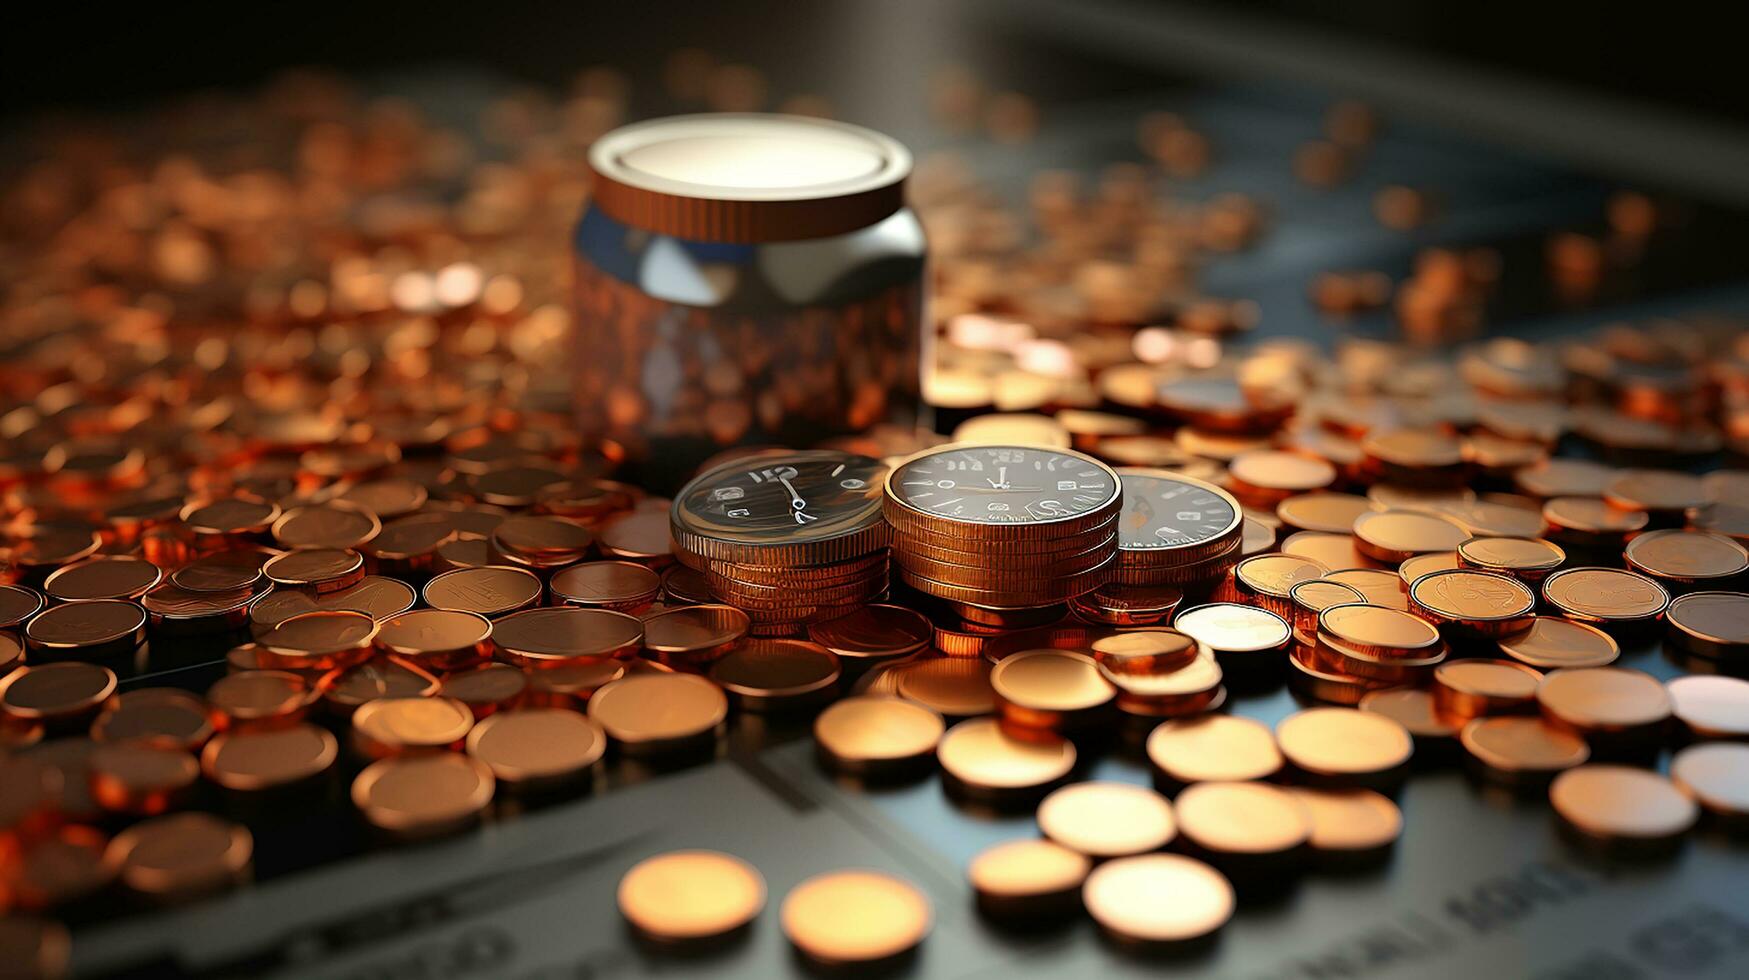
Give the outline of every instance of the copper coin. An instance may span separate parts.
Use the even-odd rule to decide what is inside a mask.
[[[926,894],[906,881],[881,872],[869,870],[846,870],[819,875],[799,883],[785,898],[779,913],[785,935],[807,958],[825,964],[848,965],[889,961],[910,951],[922,942],[932,927],[933,912]]]
[[[500,786],[515,789],[545,788],[585,778],[605,753],[608,737],[595,723],[573,710],[532,708],[498,712],[473,727],[465,740],[468,754],[489,766]]]
[[[478,760],[459,752],[438,753],[387,758],[373,763],[358,774],[351,787],[351,799],[366,821],[377,829],[398,837],[428,837],[461,829],[477,821],[493,797],[496,782],[490,769]]]
[[[0,631],[0,678],[23,664],[25,652],[23,644],[10,633]]]
[[[71,939],[66,927],[53,920],[22,915],[0,917],[0,961],[17,970],[17,976],[23,980],[50,980],[67,976],[71,950]]]
[[[1729,536],[1740,544],[1749,544],[1749,505],[1734,503],[1714,502],[1703,507],[1692,509],[1687,513],[1687,526],[1691,529],[1708,531]],[[1737,498],[1749,501],[1749,496]]]
[[[819,644],[804,640],[749,638],[741,641],[711,664],[709,675],[725,691],[736,706],[748,711],[775,711],[815,704],[832,696],[840,676],[839,660],[834,653]]]
[[[1089,646],[1094,660],[1104,675],[1149,675],[1174,671],[1189,665],[1196,658],[1207,653],[1207,649],[1194,638],[1174,629],[1162,628],[1131,630],[1094,640]]]
[[[1351,855],[1375,852],[1391,847],[1401,835],[1403,827],[1402,811],[1387,797],[1369,789],[1322,789],[1297,787],[1288,790],[1306,810],[1311,818],[1310,846],[1316,851],[1334,855]]]
[[[1414,688],[1400,688],[1368,692],[1361,698],[1358,705],[1361,710],[1381,714],[1392,719],[1404,727],[1418,743],[1427,742],[1431,744],[1457,737],[1459,726],[1457,722],[1439,712],[1430,691]]]
[[[634,613],[648,607],[660,590],[662,578],[646,567],[632,562],[584,562],[564,569],[555,574],[548,587],[554,602]]]
[[[359,663],[370,656],[378,627],[370,617],[354,611],[319,611],[291,616],[262,635],[259,640],[261,646],[287,664],[296,664],[305,669],[327,669]]]
[[[1483,715],[1527,713],[1535,710],[1535,697],[1542,675],[1534,669],[1512,661],[1464,659],[1447,662],[1434,668],[1432,689],[1437,707],[1442,713],[1465,720]]]
[[[623,875],[617,889],[617,901],[621,914],[640,936],[661,943],[691,943],[717,939],[741,931],[758,916],[766,904],[766,884],[756,869],[741,859],[716,851],[682,850],[663,853],[638,862]]]
[[[993,713],[997,708],[996,694],[991,682],[992,666],[980,659],[954,657],[919,659],[900,665],[897,670],[897,693],[905,699],[919,703],[949,718],[964,718]]]
[[[562,567],[580,561],[594,542],[594,533],[564,518],[535,516],[510,517],[497,525],[489,540],[491,554],[502,563],[538,571]]]
[[[1242,560],[1234,568],[1235,581],[1243,592],[1247,592],[1273,599],[1278,606],[1287,604],[1290,588],[1299,582],[1323,577],[1330,569],[1320,563],[1302,558],[1279,554],[1264,554]]]
[[[1710,657],[1737,658],[1749,653],[1749,594],[1741,592],[1706,591],[1692,593],[1673,599],[1666,612],[1667,635],[1677,646],[1690,652]]]
[[[1356,705],[1367,692],[1391,686],[1401,681],[1360,676],[1337,670],[1322,664],[1317,650],[1313,645],[1297,644],[1290,649],[1288,659],[1288,685],[1304,699],[1340,705]]]
[[[1180,612],[1174,619],[1174,627],[1197,640],[1216,653],[1253,653],[1280,650],[1291,640],[1291,628],[1282,617],[1268,610],[1236,603],[1211,603]]]
[[[1116,689],[1102,675],[1094,658],[1082,653],[1052,648],[1019,652],[1003,658],[990,670],[989,683],[997,698],[1003,719],[1021,726],[1058,729],[1074,723],[1110,704],[1116,695]]]
[[[676,562],[662,573],[662,595],[672,603],[685,604],[713,603],[716,598],[708,583],[705,573]]]
[[[1646,532],[1637,536],[1626,545],[1623,557],[1631,569],[1649,577],[1684,588],[1703,587],[1726,580],[1733,580],[1749,570],[1749,551],[1729,537],[1708,532],[1670,529]]]
[[[1284,758],[1307,775],[1334,782],[1366,781],[1392,772],[1408,763],[1413,750],[1412,741],[1407,730],[1393,719],[1377,712],[1365,712],[1348,708],[1309,708],[1284,718],[1276,727],[1276,735]]]
[[[27,722],[39,721],[55,725],[75,725],[94,716],[115,694],[118,681],[114,672],[103,666],[79,662],[62,662],[21,667],[0,679],[0,712],[10,718]]]
[[[516,706],[523,697],[529,686],[527,673],[508,664],[491,663],[449,674],[443,678],[439,694],[466,704],[477,719],[482,719],[495,712]]]
[[[43,585],[44,591],[49,597],[62,601],[105,599],[137,599],[156,586],[162,577],[161,569],[144,559],[121,556],[99,556],[59,568],[48,576]]]
[[[1036,816],[1041,833],[1050,840],[1095,859],[1121,857],[1158,850],[1166,846],[1177,833],[1171,804],[1160,794],[1145,787],[1116,782],[1091,781],[1072,784],[1053,791],[1039,803]]]
[[[1695,738],[1749,739],[1749,681],[1731,677],[1691,675],[1670,679],[1665,685],[1671,701],[1673,713]]]
[[[104,859],[107,839],[103,833],[88,827],[72,825],[55,829],[49,836],[31,841],[13,860],[5,875],[6,886],[13,905],[18,911],[42,911],[73,904],[98,892],[112,881],[115,869]],[[12,952],[0,941],[0,957]],[[13,969],[14,960],[6,959],[7,969]],[[37,975],[26,972],[19,975],[28,977]]]
[[[1604,548],[1621,548],[1630,537],[1646,528],[1649,520],[1644,512],[1618,510],[1593,497],[1558,497],[1545,501],[1543,508],[1543,517],[1549,538],[1579,547]]]
[[[428,573],[436,568],[439,549],[460,539],[461,533],[449,515],[442,513],[422,513],[409,515],[385,523],[380,533],[359,550],[371,558],[378,570],[386,574],[406,575]]]
[[[1273,450],[1254,450],[1239,454],[1230,461],[1228,469],[1230,486],[1240,497],[1248,497],[1270,505],[1292,495],[1324,489],[1336,481],[1337,469],[1324,460],[1295,453]]]
[[[226,593],[253,588],[264,576],[263,564],[274,555],[264,551],[227,551],[205,556],[176,569],[169,577],[170,582],[183,591],[201,593]]]
[[[1362,553],[1379,561],[1395,565],[1418,554],[1455,550],[1469,535],[1460,525],[1435,514],[1406,510],[1386,510],[1363,515],[1355,520],[1353,531],[1357,546]]]
[[[1088,875],[1082,894],[1086,909],[1103,931],[1115,941],[1126,945],[1167,946],[1198,940],[1219,931],[1232,917],[1236,903],[1232,886],[1218,871],[1195,859],[1173,854],[1152,854],[1118,859],[1101,865]]]
[[[315,601],[318,609],[360,612],[379,622],[411,610],[419,598],[412,587],[398,579],[376,575],[367,575],[351,587],[318,596]]]
[[[441,697],[383,697],[368,701],[358,706],[351,719],[351,747],[361,757],[375,759],[457,748],[474,726],[473,714],[464,703]]]
[[[386,521],[413,513],[425,505],[429,495],[425,487],[410,480],[398,478],[385,478],[354,484],[338,496],[337,500],[355,505],[374,514],[381,520]]]
[[[274,729],[234,731],[220,735],[207,744],[201,756],[201,768],[207,779],[229,791],[258,792],[302,783],[330,770],[338,758],[338,743],[331,733],[313,725],[300,723]]]
[[[673,557],[668,513],[659,511],[640,511],[610,520],[601,528],[601,546],[604,553],[619,559],[657,565],[664,564]]]
[[[727,717],[728,701],[722,690],[707,679],[687,674],[650,673],[627,676],[600,688],[588,701],[588,714],[626,754],[649,755],[683,749],[712,738]]]
[[[1419,613],[1445,627],[1449,627],[1464,633],[1495,637],[1518,631],[1528,625],[1536,604],[1535,594],[1522,582],[1504,575],[1461,568],[1430,573],[1419,578],[1412,584],[1409,598]]]
[[[1278,534],[1277,529],[1247,515],[1242,524],[1241,545],[1237,556],[1241,559],[1265,553],[1274,550]]]
[[[1315,667],[1373,686],[1380,684],[1419,684],[1426,681],[1430,671],[1447,660],[1449,649],[1442,643],[1427,650],[1391,650],[1387,648],[1362,648],[1349,644],[1327,632],[1318,631],[1311,639],[1311,643],[1297,646],[1294,651]]]
[[[1544,784],[1557,772],[1585,763],[1590,758],[1590,751],[1584,740],[1539,718],[1519,716],[1498,716],[1474,719],[1462,728],[1460,738],[1466,753],[1481,769],[1482,774],[1496,781],[1512,785],[1535,787]]]
[[[251,730],[288,726],[300,722],[317,696],[316,692],[305,678],[289,671],[269,670],[244,670],[222,677],[207,689],[207,702],[225,730]]]
[[[510,508],[525,508],[533,505],[550,491],[565,487],[571,480],[566,474],[544,466],[510,465],[481,472],[468,474],[466,482],[475,496],[483,503]]]
[[[188,801],[199,777],[199,766],[194,756],[184,749],[155,747],[148,745],[123,743],[102,745],[91,753],[89,763],[92,797],[104,810],[136,816],[152,816],[180,807]]]
[[[1401,585],[1401,576],[1385,570],[1356,568],[1332,571],[1323,576],[1323,580],[1348,586],[1360,592],[1368,603],[1409,612],[1411,604]]]
[[[127,742],[196,751],[214,734],[214,727],[209,717],[207,704],[200,698],[175,688],[141,688],[123,693],[111,700],[92,725],[90,737],[99,742]]]
[[[933,629],[928,619],[919,613],[901,606],[877,603],[865,606],[846,616],[810,625],[808,631],[809,638],[831,650],[841,659],[863,664],[875,663],[911,655],[929,644],[933,637]]]
[[[1679,513],[1707,502],[1706,490],[1700,478],[1690,474],[1668,470],[1630,469],[1617,472],[1604,486],[1601,495],[1606,503],[1619,510],[1652,512]]]
[[[290,550],[267,561],[262,567],[262,574],[277,586],[289,589],[302,589],[320,595],[336,592],[358,584],[366,575],[362,556],[356,550],[310,547]]]
[[[1700,814],[1695,800],[1662,774],[1633,766],[1594,764],[1577,766],[1556,776],[1549,789],[1550,804],[1565,824],[1587,840],[1614,851],[1661,850],[1692,828]]]
[[[1669,607],[1670,599],[1668,592],[1656,582],[1638,573],[1599,567],[1578,567],[1558,571],[1542,582],[1542,594],[1550,605],[1569,618],[1599,626],[1605,630],[1629,628],[1652,622]]]
[[[856,775],[880,774],[908,769],[932,758],[946,727],[941,716],[924,706],[897,698],[860,696],[841,699],[823,710],[815,720],[813,731],[819,756],[836,770]]]
[[[644,650],[660,661],[684,664],[705,664],[726,653],[750,631],[751,621],[746,612],[729,605],[707,603],[663,611],[644,619]]]
[[[427,698],[436,694],[440,683],[436,677],[397,657],[382,657],[343,667],[337,667],[322,675],[316,685],[325,707],[340,714],[349,715],[362,705],[384,698]]]
[[[1671,716],[1671,701],[1666,689],[1655,677],[1640,671],[1614,667],[1555,670],[1544,676],[1536,691],[1536,699],[1545,718],[1581,732],[1618,731],[1661,724]]]
[[[1416,578],[1435,571],[1453,569],[1461,567],[1456,551],[1449,552],[1441,551],[1414,556],[1399,564],[1399,577],[1405,594]]]
[[[1385,657],[1412,657],[1429,655],[1442,644],[1437,629],[1423,619],[1399,610],[1362,603],[1330,605],[1319,614],[1317,628],[1359,651]]]
[[[1616,471],[1608,466],[1584,460],[1560,458],[1548,460],[1519,470],[1514,474],[1515,483],[1524,493],[1541,498],[1564,497],[1600,497],[1608,484],[1614,478]]]
[[[367,543],[381,531],[381,524],[376,515],[358,505],[337,502],[293,508],[281,516],[272,524],[272,534],[280,546],[287,548],[356,549]]]
[[[1179,705],[1187,703],[1203,705],[1220,689],[1224,673],[1213,654],[1200,654],[1190,663],[1178,669],[1162,673],[1140,674],[1103,673],[1105,679],[1118,689],[1120,708],[1127,699],[1135,707],[1140,707],[1142,702],[1156,701]]]
[[[1606,633],[1592,626],[1555,616],[1534,616],[1526,629],[1499,637],[1498,642],[1501,650],[1515,660],[1541,670],[1606,666],[1616,660],[1620,653],[1618,643]]]
[[[1022,740],[1006,733],[994,718],[975,718],[950,727],[938,745],[937,758],[943,770],[959,790],[975,796],[1030,795],[1044,791],[1069,775],[1075,765],[1076,749],[1066,740],[1044,736]]]
[[[222,544],[239,537],[263,537],[282,515],[279,507],[274,504],[237,498],[226,498],[203,503],[193,503],[184,508],[180,516],[183,523],[194,535],[197,544]]]
[[[536,605],[542,592],[542,581],[533,574],[522,569],[502,567],[459,568],[436,576],[425,585],[422,593],[425,603],[433,608],[477,613],[492,619]]]
[[[1367,498],[1374,511],[1417,511],[1432,514],[1441,514],[1448,508],[1465,507],[1475,502],[1477,494],[1466,488],[1426,488],[1386,483],[1375,483],[1367,490]]]
[[[289,590],[257,597],[252,589],[240,589],[229,592],[192,592],[167,581],[141,597],[140,604],[146,609],[153,634],[167,636],[211,635],[229,633],[256,622],[255,613],[261,609],[264,625],[271,625],[298,612],[311,611],[316,607],[310,598]],[[274,600],[292,599],[293,611],[285,611],[286,604]],[[275,608],[284,612],[273,616]]]
[[[1285,525],[1296,530],[1346,535],[1351,534],[1356,519],[1372,510],[1370,503],[1366,498],[1350,494],[1319,492],[1289,497],[1275,506],[1277,515]]]
[[[419,609],[388,617],[380,622],[375,640],[377,648],[384,652],[405,657],[439,670],[450,670],[468,667],[490,658],[492,651],[493,622],[476,613],[437,609]]]
[[[1200,782],[1187,787],[1176,797],[1175,808],[1182,836],[1199,850],[1216,856],[1231,855],[1286,857],[1308,841],[1312,829],[1309,812],[1283,788],[1259,782]]]
[[[493,558],[488,541],[483,538],[463,537],[447,541],[437,547],[432,565],[436,570],[443,571],[488,567],[499,564]]]
[[[45,602],[43,596],[34,590],[24,586],[14,585],[0,585],[0,629],[16,629],[44,608]]]
[[[1672,780],[1709,812],[1725,819],[1727,825],[1740,831],[1749,826],[1744,820],[1749,817],[1749,746],[1737,743],[1711,742],[1685,748],[1675,754],[1670,763],[1670,775]]]
[[[649,661],[586,657],[555,663],[527,672],[527,688],[525,700],[527,706],[583,710],[588,700],[602,687],[627,675],[632,668],[647,665]]]
[[[229,887],[247,878],[253,861],[253,837],[245,827],[205,813],[193,812],[163,816],[134,825],[111,840],[108,853],[111,864],[119,868],[119,881],[133,892],[159,902],[185,901]]]
[[[1086,856],[1049,840],[1019,839],[994,845],[978,853],[968,865],[967,874],[982,913],[1002,919],[1020,919],[1046,921],[1079,904],[1081,889],[1092,867],[1092,861]]]
[[[644,639],[644,624],[638,618],[609,610],[568,607],[522,610],[505,616],[492,623],[491,642],[498,658],[526,667],[540,667],[553,662],[583,657],[611,658],[631,655],[638,650]]]
[[[1319,532],[1295,532],[1281,542],[1279,549],[1282,553],[1315,561],[1331,569],[1364,568],[1377,567],[1378,563],[1360,551],[1352,534],[1330,534]]]
[[[1155,769],[1173,783],[1186,785],[1199,782],[1265,780],[1280,770],[1282,759],[1274,735],[1266,725],[1247,718],[1211,714],[1198,717],[1168,720],[1156,727],[1146,740],[1146,754]]]
[[[1468,539],[1459,545],[1456,552],[1460,564],[1465,567],[1511,575],[1523,581],[1538,582],[1566,560],[1566,554],[1559,546],[1537,538],[1505,537],[1479,537]]]
[[[115,599],[99,599],[63,603],[45,610],[25,624],[23,638],[31,659],[78,658],[92,660],[131,656],[145,642],[147,615],[140,605],[130,601]]]

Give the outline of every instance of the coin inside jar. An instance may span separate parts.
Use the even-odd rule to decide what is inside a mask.
[[[717,728],[726,720],[728,700],[718,685],[698,676],[674,673],[645,673],[626,676],[597,690],[588,702],[588,717],[602,727],[624,753],[639,755],[649,755],[682,750],[713,739]]]
[[[1146,752],[1151,765],[1171,784],[1186,785],[1201,782],[1262,780],[1273,776],[1281,767],[1282,759],[1274,734],[1267,726],[1251,719],[1225,715],[1211,714],[1190,718],[1174,719],[1163,722],[1151,732],[1146,742]]]
[[[1119,859],[1102,864],[1087,876],[1082,898],[1090,915],[1108,937],[1122,945],[1171,946],[1199,940],[1218,931],[1231,919],[1237,902],[1231,885],[1221,873],[1196,859],[1173,854],[1150,854]]]
[[[491,619],[532,606],[539,600],[542,589],[541,579],[524,569],[490,566],[476,568],[460,568],[434,576],[423,588],[424,602],[433,608],[477,613]]]
[[[441,752],[381,759],[362,770],[351,786],[351,799],[366,821],[379,830],[398,837],[427,837],[452,832],[473,824],[491,801],[496,785],[491,769],[475,758],[461,753]]]
[[[946,727],[941,716],[922,705],[896,698],[859,696],[842,699],[827,707],[815,720],[813,731],[819,757],[834,769],[855,775],[881,775],[912,771],[932,758]]]
[[[1074,909],[1079,903],[1081,889],[1093,864],[1087,856],[1049,840],[1019,839],[994,845],[978,853],[967,867],[968,878],[977,895],[978,909],[984,914],[1003,921],[1049,921],[1058,915]]]
[[[246,792],[267,790],[299,783],[329,771],[338,757],[338,743],[334,736],[324,729],[308,724],[293,724],[280,728],[250,731],[234,731],[218,736],[205,747],[201,759],[202,771],[209,780],[225,789]]]
[[[1638,767],[1592,763],[1571,768],[1556,776],[1549,788],[1549,801],[1565,826],[1591,843],[1618,853],[1665,852],[1698,821],[1699,809],[1695,801],[1667,777]]]
[[[1394,775],[1408,763],[1414,748],[1408,731],[1393,719],[1379,713],[1332,707],[1306,709],[1284,718],[1276,727],[1276,735],[1283,757],[1304,775],[1324,785],[1371,786],[1392,784]]]
[[[270,559],[262,566],[262,574],[277,586],[289,589],[304,589],[319,595],[330,593],[351,587],[361,581],[365,575],[364,559],[358,552],[346,549],[311,547],[291,550]]]
[[[823,646],[809,641],[789,639],[749,638],[741,641],[711,664],[710,676],[729,696],[733,703],[746,711],[774,711],[815,704],[831,696],[840,677],[838,657]]]
[[[467,734],[466,752],[489,767],[502,788],[524,790],[552,787],[584,779],[605,753],[608,737],[596,724],[575,711],[545,708],[527,708],[498,712],[476,724]]]
[[[584,657],[611,658],[630,656],[640,648],[645,634],[644,624],[638,618],[609,610],[570,607],[521,610],[502,617],[492,624],[491,641],[498,658],[526,667],[540,667],[550,663]]]
[[[708,603],[667,610],[644,619],[644,650],[659,661],[680,664],[705,664],[725,654],[750,631],[752,622],[746,612],[729,605]]]
[[[137,599],[159,583],[163,573],[148,560],[120,556],[99,556],[60,568],[48,576],[43,585],[46,595],[61,601],[104,599]]]
[[[660,943],[696,943],[721,939],[743,930],[763,909],[766,899],[765,881],[754,867],[731,855],[712,851],[686,850],[662,853],[633,865],[620,879],[616,897],[621,914],[641,938]]]
[[[1357,546],[1363,553],[1376,560],[1394,565],[1422,553],[1453,551],[1470,535],[1461,526],[1438,515],[1408,510],[1386,510],[1364,514],[1355,520],[1353,530]]]
[[[1555,616],[1534,616],[1526,629],[1499,637],[1498,643],[1501,650],[1515,660],[1540,670],[1605,666],[1615,661],[1621,652],[1617,642],[1606,633],[1592,626]]]
[[[846,870],[819,875],[801,882],[786,896],[780,911],[783,930],[794,946],[812,961],[835,965],[873,964],[896,960],[919,945],[931,930],[933,913],[926,895],[906,881],[881,872],[869,870]]]
[[[1053,791],[1038,804],[1037,819],[1042,835],[1064,846],[1097,859],[1127,856],[1162,849],[1177,833],[1171,805],[1162,795],[1148,788],[1117,782],[1092,781],[1072,784]]]
[[[649,606],[661,588],[661,576],[645,566],[630,562],[604,561],[573,565],[556,573],[548,586],[555,602],[634,613]]]
[[[1028,797],[1035,799],[1050,787],[1068,776],[1075,764],[1076,750],[1068,740],[1050,737],[1022,740],[1005,733],[994,718],[975,718],[950,727],[938,745],[937,758],[952,788],[978,798]]]

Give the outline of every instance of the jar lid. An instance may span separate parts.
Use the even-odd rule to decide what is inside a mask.
[[[702,114],[659,119],[625,126],[598,139],[589,150],[589,163],[595,175],[594,204],[621,224],[697,241],[749,243],[817,238],[849,233],[876,223],[903,207],[903,183],[911,168],[911,155],[899,142],[866,128],[808,117],[767,114]]]

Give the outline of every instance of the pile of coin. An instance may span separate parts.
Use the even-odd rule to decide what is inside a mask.
[[[1108,582],[1118,559],[1118,522],[1123,500],[1120,477],[1108,466],[1074,451],[1021,446],[950,446],[923,452],[896,465],[887,482],[882,508],[893,529],[892,556],[901,580],[913,590],[948,602],[968,619],[1017,617],[1057,607]]]
[[[748,614],[756,633],[792,634],[798,626],[838,618],[879,599],[888,589],[888,547],[890,531],[883,513],[881,494],[887,467],[875,459],[834,451],[758,453],[726,462],[698,475],[677,493],[670,518],[675,553],[683,563],[702,573],[713,595]]]

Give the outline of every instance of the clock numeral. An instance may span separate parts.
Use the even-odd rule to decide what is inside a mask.
[[[1175,516],[1179,521],[1188,522],[1200,522],[1202,519],[1202,512],[1198,511],[1181,511]]]

